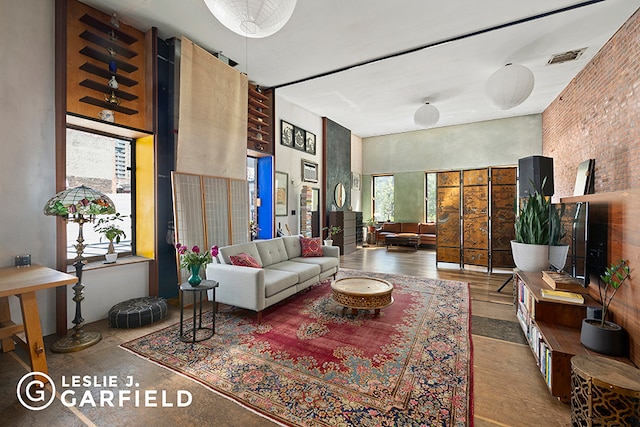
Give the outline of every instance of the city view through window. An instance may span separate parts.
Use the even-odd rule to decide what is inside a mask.
[[[117,253],[126,253],[132,251],[132,226],[131,215],[132,211],[131,172],[132,144],[130,140],[100,135],[73,129],[67,129],[66,187],[71,188],[83,185],[104,193],[113,201],[116,207],[116,211],[126,218],[122,221],[115,222],[127,235],[118,244],[114,244]],[[94,230],[94,223],[86,223],[83,227],[83,234],[85,247],[83,255],[87,258],[106,255],[109,241]],[[70,221],[67,225],[67,259],[71,260],[77,256],[75,246],[78,236],[78,224]]]

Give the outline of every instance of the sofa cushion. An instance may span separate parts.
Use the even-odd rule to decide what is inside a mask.
[[[436,234],[436,224],[435,222],[431,222],[429,223],[423,223],[419,224],[419,234]]]
[[[262,270],[264,273],[265,297],[270,297],[288,288],[293,287],[298,283],[298,275],[295,273],[287,271],[266,268]]]
[[[385,222],[387,223],[383,223],[381,230],[381,231],[386,232],[396,233],[401,231],[401,223],[397,223]]]
[[[259,240],[254,242],[256,245],[261,261],[262,266],[266,267],[289,259],[288,255],[285,248],[284,242],[282,238],[273,238],[275,239],[263,240]]]
[[[303,236],[298,235],[294,236],[284,236],[282,237],[288,257],[288,259],[296,258],[301,256],[301,243],[300,238]]]
[[[312,264],[290,261],[284,261],[277,263],[273,264],[267,267],[268,270],[276,270],[289,272],[297,274],[297,283],[301,283],[308,280],[313,278],[319,275],[321,271],[321,266]]]
[[[327,256],[322,257],[309,257],[305,258],[303,257],[299,257],[291,259],[291,261],[303,263],[319,265],[321,269],[321,272],[329,271],[330,270],[339,267],[339,259],[335,257]]]
[[[245,253],[249,255],[256,260],[261,267],[263,264],[260,255],[254,242],[248,242],[248,243],[226,246],[219,249],[219,253],[218,258],[222,263],[227,264],[231,264],[230,255],[237,255],[241,253]]]
[[[417,234],[418,232],[418,223],[401,223],[401,233],[413,233]]]
[[[320,257],[324,256],[322,249],[322,243],[320,237],[314,238],[309,238],[301,237],[300,239],[301,247],[301,251],[302,257]]]
[[[232,265],[250,267],[257,268],[261,268],[261,265],[250,255],[245,253],[241,253],[236,255],[232,255],[229,257]]]

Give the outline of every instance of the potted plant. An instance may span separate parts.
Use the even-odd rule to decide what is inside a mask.
[[[218,255],[219,251],[218,247],[215,245],[210,248],[210,250],[202,252],[197,244],[190,249],[185,245],[178,243],[175,246],[180,258],[180,267],[187,269],[191,273],[187,281],[192,286],[196,287],[201,283],[202,279],[200,273],[201,268],[214,261],[212,260]]]
[[[109,241],[109,245],[105,256],[106,260],[106,263],[115,263],[118,255],[115,251],[114,243],[120,243],[121,239],[126,237],[125,232],[117,224],[118,221],[123,221],[125,217],[119,213],[99,219],[94,226],[95,231],[101,234],[100,240],[101,242],[103,237]]]
[[[566,234],[564,224],[561,222],[567,205],[562,204],[558,206],[555,205],[550,207],[549,224],[549,261],[552,267],[556,268],[559,271],[563,269],[566,262],[569,246],[561,242]]]
[[[323,230],[327,230],[328,235],[326,240],[325,238],[324,243],[327,246],[332,246],[333,241],[332,236],[339,234],[342,230],[343,229],[339,226],[327,226],[329,227],[324,227]]]
[[[516,239],[511,241],[512,252],[513,258],[517,268],[523,271],[535,271],[539,272],[548,268],[549,264],[549,225],[550,199],[541,194],[538,188],[534,193],[521,201],[521,206],[515,222],[515,234]],[[541,188],[544,188],[546,177],[543,181]]]
[[[620,326],[613,322],[606,320],[610,304],[621,286],[630,276],[630,268],[627,264],[627,261],[622,259],[615,263],[611,264],[600,277],[603,284],[602,286],[599,280],[598,285],[599,296],[602,308],[602,312],[599,319],[588,318],[583,319],[580,340],[583,346],[594,351],[604,354],[614,356],[621,356],[625,354],[626,350],[624,332]]]
[[[376,222],[374,218],[372,217],[366,221],[366,224],[368,228],[368,232],[370,233],[374,233],[376,229]]]

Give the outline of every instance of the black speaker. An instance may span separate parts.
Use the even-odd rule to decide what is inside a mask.
[[[553,168],[553,159],[548,157],[538,156],[531,156],[518,160],[519,182],[519,197],[527,197],[532,194],[537,190],[541,190],[541,194],[548,196],[553,195],[554,191]],[[544,188],[541,187],[546,176]]]

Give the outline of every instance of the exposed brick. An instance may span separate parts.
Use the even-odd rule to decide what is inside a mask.
[[[554,158],[554,175],[555,197],[564,197],[573,195],[578,163],[591,158],[595,160],[595,193],[621,190],[640,186],[640,127],[638,121],[640,117],[640,8],[614,35],[543,113],[542,118],[543,142],[543,155]]]

